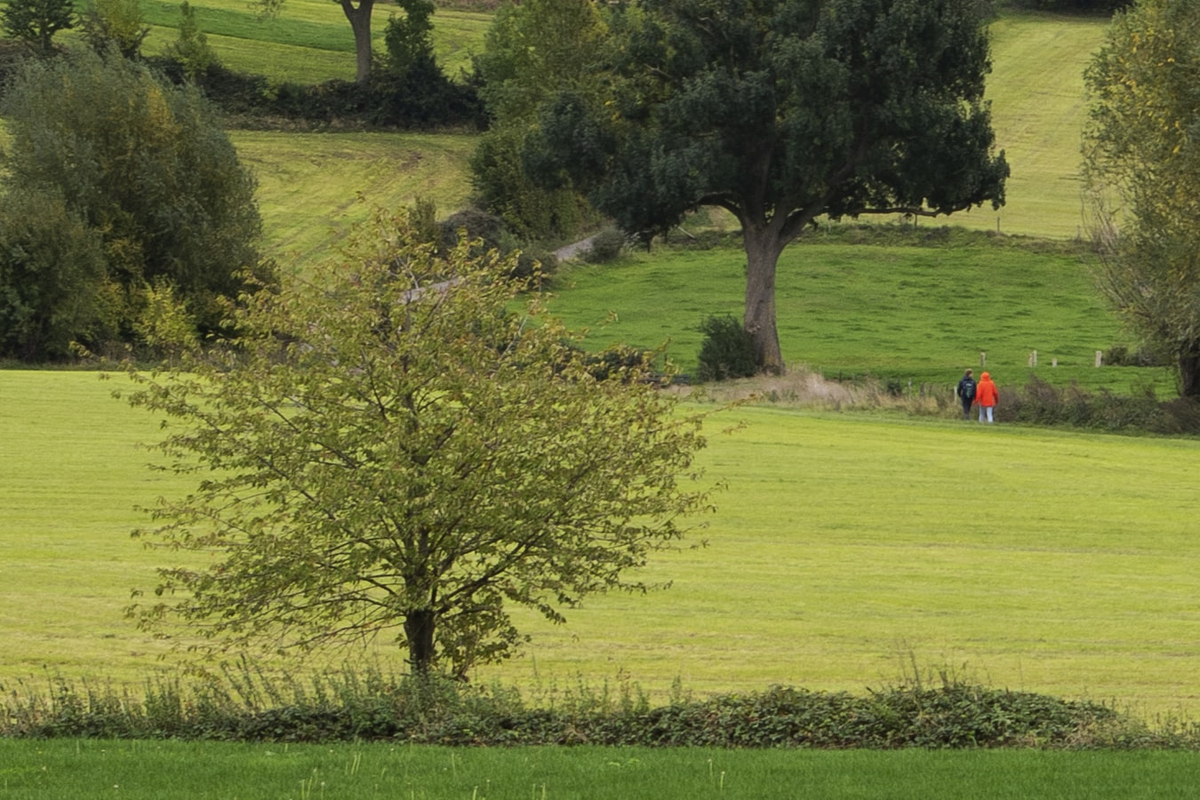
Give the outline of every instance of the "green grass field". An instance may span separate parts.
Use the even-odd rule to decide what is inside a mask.
[[[395,208],[410,206],[418,196],[434,200],[443,217],[466,205],[470,189],[466,162],[476,142],[472,135],[448,133],[351,133],[295,134],[274,132],[236,131],[231,135],[242,161],[254,171],[259,183],[258,197],[264,224],[266,251],[280,262],[286,271],[299,270],[335,253],[337,244],[353,224],[365,220],[374,207]]]
[[[1105,701],[1147,716],[1199,713],[1200,549],[1191,533],[1200,441],[1141,439],[876,415],[745,407],[714,421],[708,477],[728,484],[702,537],[708,546],[657,559],[648,577],[673,581],[671,590],[644,597],[595,597],[556,628],[523,613],[519,622],[534,638],[523,658],[480,672],[479,679],[516,683],[532,695],[566,685],[635,682],[661,699],[675,680],[696,693],[761,689],[774,683],[855,691],[902,680],[913,664],[997,686]],[[634,787],[688,787],[689,796],[793,797],[797,781],[815,796],[1028,796],[1059,797],[1190,797],[1194,758],[1140,755],[1012,761],[985,753],[965,762],[935,754],[757,754],[583,752],[584,767],[557,753],[455,754],[317,749],[291,761],[266,748],[191,750],[185,745],[36,744],[0,755],[0,797],[73,797],[108,793],[116,785],[126,796],[230,796],[278,780],[279,796],[362,795],[380,785],[383,796],[606,796],[637,797]],[[174,662],[121,617],[132,587],[150,585],[162,556],[131,542],[127,531],[144,520],[133,508],[189,488],[173,477],[144,469],[150,457],[135,445],[156,436],[155,421],[107,397],[113,387],[86,373],[0,370],[0,685],[57,674],[135,685]],[[1090,386],[1171,385],[1164,372],[1090,367],[1094,352],[1123,340],[1090,288],[1087,269],[1076,258],[1026,248],[859,246],[816,241],[788,248],[780,269],[780,322],[785,358],[823,370],[950,384],[985,351],[1002,385],[1025,382],[1030,351],[1039,350],[1040,377]],[[445,215],[466,204],[470,188],[465,164],[475,140],[466,134],[293,134],[238,131],[233,141],[258,176],[269,251],[290,271],[328,254],[349,225],[376,205],[393,207],[431,196]],[[1080,73],[1104,32],[1102,20],[1007,14],[993,25],[995,70],[989,84],[998,141],[1013,167],[1006,208],[954,215],[949,224],[1014,235],[1072,239],[1086,231],[1076,175],[1085,110]],[[592,326],[598,343],[619,338],[648,346],[668,340],[671,355],[690,371],[700,342],[695,327],[707,313],[741,314],[741,253],[729,250],[638,257],[610,267],[573,267],[563,273],[554,307],[574,325]],[[349,24],[329,0],[289,0],[279,18],[261,23],[241,0],[196,3],[202,27],[228,67],[304,83],[354,76]],[[453,75],[481,45],[487,15],[441,10],[434,17],[438,56]],[[146,50],[157,53],[174,38],[174,4],[145,5],[154,28]],[[181,763],[205,765],[204,775],[162,783]],[[231,791],[206,769],[227,758]],[[599,329],[610,310],[619,321]]]
[[[999,228],[1005,234],[1073,240],[1085,224],[1077,178],[1080,134],[1085,117],[1081,71],[1102,37],[1103,23],[1095,19],[1036,15],[1006,15],[993,24],[995,70],[988,84],[998,142],[1007,152],[1013,171],[1008,190],[1008,204],[998,212],[980,208],[935,221],[921,220],[918,227],[948,224],[989,231]],[[476,140],[469,134],[451,134],[420,137],[383,134],[271,133],[235,132],[234,139],[242,156],[256,171],[261,182],[258,195],[266,226],[268,250],[301,266],[326,255],[349,221],[358,218],[354,199],[361,194],[367,205],[393,206],[407,204],[419,193],[434,197],[445,215],[466,205],[470,194],[467,160]],[[298,76],[329,58],[345,60],[346,78],[353,70],[351,53],[288,44],[266,36],[267,26],[326,26],[330,35],[350,32],[336,5],[325,0],[290,0],[280,19],[260,24],[244,5],[222,0],[226,5],[202,6],[249,19],[244,36],[261,35],[254,47],[246,47],[243,40],[231,38],[229,46],[246,56],[278,58],[280,74]],[[440,9],[434,19],[441,46],[463,53],[480,48],[487,17]],[[741,290],[721,294],[712,304],[740,314]],[[668,332],[672,339],[686,343],[692,331],[675,329]],[[251,65],[229,63],[237,68],[277,74]],[[165,25],[170,4],[161,11]],[[792,359],[809,358],[808,354],[789,355]],[[291,48],[276,56],[276,48]]]
[[[1077,254],[1038,251],[1035,247],[998,247],[981,237],[953,237],[968,243],[848,246],[818,233],[782,253],[777,279],[777,321],[785,360],[806,365],[831,377],[869,374],[902,381],[952,387],[967,366],[979,369],[981,352],[998,383],[1022,387],[1032,374],[1057,385],[1106,386],[1124,393],[1131,385],[1154,384],[1168,397],[1175,386],[1165,369],[1095,367],[1095,353],[1127,340],[1094,288],[1093,265]],[[660,250],[601,266],[570,264],[556,280],[552,309],[574,328],[588,328],[595,348],[622,341],[649,348],[668,341],[668,354],[684,372],[694,372],[702,337],[698,326],[708,314],[741,317],[745,257],[739,248],[687,251]],[[1037,369],[1029,368],[1032,352],[1038,353]]]
[[[152,800],[205,800],[209,798],[469,798],[489,800],[514,798],[648,800],[663,798],[793,799],[798,797],[909,800],[970,797],[985,800],[1063,799],[1169,800],[1193,797],[1198,756],[1190,753],[1075,753],[1016,751],[969,752],[819,752],[581,747],[573,748],[461,749],[383,745],[293,746],[171,742],[58,741],[0,741],[0,795],[11,800],[64,800],[108,796]]]
[[[1200,712],[1196,674],[1200,547],[1191,535],[1192,501],[1200,470],[1200,441],[1105,436],[883,416],[743,408],[715,420],[705,457],[710,479],[728,484],[702,537],[709,546],[658,557],[647,578],[675,582],[671,590],[646,596],[595,597],[558,628],[521,613],[520,625],[534,636],[524,658],[481,671],[479,679],[513,683],[535,694],[560,686],[633,680],[661,700],[675,679],[695,693],[759,689],[775,684],[855,691],[900,681],[913,658],[921,669],[951,668],[966,678],[1000,687],[1115,702],[1138,713]],[[145,521],[132,508],[188,489],[175,477],[143,469],[150,457],[135,446],[155,436],[154,420],[108,397],[114,384],[80,372],[2,371],[0,377],[0,635],[5,643],[0,680],[40,680],[44,672],[137,684],[157,668],[162,647],[131,628],[121,617],[132,587],[150,585],[152,567],[165,559],[129,540],[128,530]],[[720,429],[739,421],[746,426],[725,436]]]
[[[287,0],[277,16],[264,19],[249,0],[200,0],[191,3],[198,24],[223,64],[233,70],[266,76],[274,80],[301,83],[319,83],[331,80],[353,80],[355,76],[354,42],[351,28],[338,4],[329,0]],[[436,58],[447,75],[454,78],[470,67],[471,55],[480,52],[491,15],[451,9],[436,10],[432,36]],[[152,31],[145,41],[144,52],[152,55],[162,53],[175,41],[180,17],[179,2],[142,2],[142,12]],[[389,16],[398,10],[392,3],[382,2],[376,5],[372,18],[372,35],[376,51],[383,52],[383,35]]]

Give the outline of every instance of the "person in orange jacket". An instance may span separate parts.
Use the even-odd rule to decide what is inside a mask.
[[[975,396],[979,409],[979,420],[982,424],[986,420],[987,424],[993,423],[993,411],[999,400],[998,391],[988,372],[983,372],[978,383]]]

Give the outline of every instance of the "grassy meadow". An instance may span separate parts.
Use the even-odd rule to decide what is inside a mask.
[[[1200,547],[1191,535],[1192,501],[1200,472],[1200,442],[1096,435],[890,416],[744,407],[713,418],[710,446],[703,455],[709,479],[727,486],[716,498],[719,510],[692,539],[708,545],[656,557],[646,577],[674,585],[648,596],[601,596],[568,613],[569,625],[555,628],[523,612],[519,625],[533,637],[524,657],[480,672],[478,679],[520,685],[531,697],[567,685],[633,682],[662,700],[675,680],[692,693],[761,689],[773,684],[861,692],[918,671],[944,669],[988,685],[1105,701],[1146,714],[1199,711]],[[5,371],[0,373],[0,627],[5,643],[0,682],[44,680],[47,673],[135,684],[172,661],[158,661],[163,648],[121,619],[131,588],[150,585],[154,565],[170,563],[170,554],[145,550],[127,536],[144,519],[132,508],[190,488],[172,475],[143,468],[152,459],[135,444],[155,438],[155,420],[108,396],[126,380],[81,372]],[[382,657],[400,667],[398,654],[385,650]]]
[[[1154,385],[1165,398],[1175,390],[1172,377],[1165,369],[1095,366],[1095,352],[1128,341],[1094,289],[1093,265],[1079,253],[1032,246],[998,246],[983,236],[950,235],[944,243],[909,232],[879,244],[846,246],[847,234],[825,236],[819,232],[783,251],[777,277],[777,322],[785,360],[836,378],[870,374],[919,387],[922,382],[952,388],[966,367],[980,368],[981,352],[994,378],[1002,385],[1023,386],[1032,375],[1059,386],[1070,383],[1125,392],[1132,386]],[[698,325],[709,315],[741,317],[745,257],[738,248],[635,253],[617,263],[600,266],[570,264],[555,279],[552,309],[574,328],[589,330],[590,345],[598,348],[622,341],[650,348],[667,342],[667,354],[685,373],[694,372],[702,337]],[[1030,367],[1033,351],[1037,351],[1037,368]]]
[[[762,689],[774,683],[855,692],[941,671],[995,686],[1103,701],[1144,716],[1200,714],[1200,546],[1192,535],[1200,441],[1098,435],[866,412],[837,412],[746,406],[713,417],[705,463],[719,509],[691,539],[706,546],[661,555],[646,576],[673,585],[652,595],[594,597],[557,628],[521,611],[517,624],[533,637],[523,657],[479,672],[479,680],[515,684],[535,699],[562,686],[635,684],[662,701],[676,684],[694,694]],[[1091,366],[1095,351],[1125,342],[1118,325],[1096,297],[1086,263],[1064,249],[1022,241],[1002,248],[928,229],[942,225],[1063,241],[1087,234],[1076,175],[1085,109],[1081,72],[1105,30],[1103,20],[1008,13],[992,24],[995,69],[988,85],[998,142],[1012,166],[1007,205],[919,223],[913,241],[851,246],[835,231],[787,249],[779,271],[779,323],[785,359],[823,371],[949,385],[984,352],[1001,385],[1020,385],[1030,376],[1122,391],[1148,383],[1169,390],[1165,371]],[[420,748],[196,748],[182,743],[0,743],[0,796],[45,798],[120,793],[130,797],[345,796],[795,796],[799,784],[814,796],[1189,797],[1196,760],[1173,754],[976,754],[963,761],[947,754],[618,752],[597,749],[454,752]],[[145,549],[127,534],[145,519],[135,508],[191,488],[171,474],[146,469],[157,421],[108,396],[126,380],[70,371],[1,370],[0,383],[0,687],[43,683],[54,675],[135,686],[178,660],[122,618],[132,588],[149,586],[170,555]],[[328,255],[349,226],[375,206],[397,206],[430,196],[444,215],[465,205],[471,191],[466,163],[476,138],[465,134],[234,132],[235,146],[257,175],[268,250],[290,272]],[[618,340],[667,349],[684,370],[693,370],[703,316],[741,313],[743,254],[734,249],[654,252],[602,267],[572,265],[556,280],[554,307],[573,327],[589,327],[596,347]],[[300,83],[354,78],[350,25],[330,0],[288,0],[278,18],[261,21],[243,0],[194,2],[201,27],[227,67]],[[448,74],[456,74],[481,47],[488,16],[439,8],[434,17],[436,50]],[[159,53],[174,39],[179,10],[174,3],[143,3],[152,30],[146,50]],[[381,37],[389,5],[375,14],[374,34]],[[384,649],[379,657],[401,669],[400,654]]]
[[[276,81],[313,84],[333,80],[355,80],[355,55],[353,33],[338,3],[327,0],[287,0],[275,17],[263,17],[250,0],[200,0],[191,3],[197,23],[223,65],[238,71],[264,75]],[[435,26],[432,36],[435,54],[447,75],[454,77],[469,69],[472,55],[481,51],[490,15],[476,12],[439,8],[433,18]],[[150,56],[164,52],[176,40],[180,14],[180,3],[157,0],[141,3],[144,18],[151,28],[143,49]],[[372,16],[372,37],[378,53],[384,50],[383,35],[389,16],[400,11],[390,2],[379,2]]]
[[[476,140],[469,134],[443,133],[343,133],[297,134],[266,131],[235,131],[230,135],[243,162],[253,169],[259,184],[258,199],[264,225],[266,251],[277,260],[285,271],[299,270],[335,253],[337,244],[354,223],[364,221],[375,207],[395,208],[412,205],[418,196],[434,200],[443,216],[465,206],[471,189],[466,164]]]

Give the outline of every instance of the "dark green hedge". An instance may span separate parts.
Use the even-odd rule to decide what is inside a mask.
[[[229,675],[219,681],[183,685],[175,681],[149,685],[140,695],[53,682],[46,693],[6,686],[6,712],[0,720],[0,735],[12,737],[167,738],[265,742],[392,741],[459,746],[586,744],[662,747],[791,748],[1198,747],[1200,739],[1196,725],[1170,725],[1156,731],[1103,705],[952,682],[936,687],[905,685],[858,695],[779,687],[760,692],[695,699],[675,696],[667,705],[651,706],[643,695],[582,692],[573,695],[544,697],[528,706],[514,689],[471,687],[446,681],[390,680],[372,672],[320,676],[308,684]]]

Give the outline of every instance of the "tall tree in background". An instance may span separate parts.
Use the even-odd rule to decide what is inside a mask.
[[[200,486],[186,497],[164,501],[154,515],[163,524],[148,536],[169,548],[203,552],[203,560],[160,571],[161,584],[134,615],[155,631],[174,620],[186,623],[180,632],[218,650],[260,646],[272,651],[388,636],[406,650],[415,673],[438,668],[462,677],[472,665],[506,657],[522,639],[509,615],[510,606],[527,607],[556,622],[583,596],[608,589],[646,589],[630,572],[683,535],[681,516],[703,509],[706,495],[689,481],[693,456],[703,444],[697,416],[676,415],[643,358],[598,378],[585,354],[569,345],[569,334],[512,278],[513,264],[471,255],[471,242],[462,242],[443,262],[405,216],[379,216],[352,241],[344,261],[329,262],[310,283],[285,293],[261,292],[247,298],[236,319],[241,338],[155,377],[133,367],[130,374],[142,387],[131,399],[173,421],[162,448],[179,470],[195,472]]]
[[[687,213],[707,205],[726,209],[740,220],[747,260],[744,326],[755,338],[757,364],[766,372],[781,372],[784,366],[775,320],[775,272],[779,253],[821,215],[837,218],[877,213],[948,214],[987,202],[1002,204],[1008,168],[1002,153],[996,155],[983,82],[990,69],[987,34],[974,0],[642,0],[614,6],[607,69],[613,91],[603,98],[566,90],[542,113],[539,131],[526,140],[524,168],[547,187],[568,183],[584,191],[595,206],[631,233],[654,234],[678,224]]]
[[[1090,123],[1084,135],[1085,172],[1096,212],[1102,252],[1101,286],[1130,328],[1177,367],[1181,395],[1200,398],[1200,191],[1200,13],[1200,4],[1186,0],[1141,0],[1131,10],[1115,15],[1101,49],[1084,75],[1091,97]]]
[[[356,83],[364,85],[370,80],[372,61],[372,47],[371,28],[372,16],[375,0],[349,0],[332,0],[339,4],[351,27],[355,45],[356,61]],[[254,0],[254,4],[258,7],[263,16],[272,17],[279,13],[285,4],[285,0]]]
[[[76,21],[76,14],[71,0],[10,0],[0,12],[0,27],[9,37],[22,41],[44,55],[52,52],[52,37],[59,31],[73,28]]]
[[[532,183],[522,170],[520,153],[541,104],[561,90],[568,89],[591,96],[599,95],[603,80],[591,60],[601,53],[607,30],[593,0],[527,0],[518,5],[506,4],[498,10],[486,36],[484,52],[475,59],[475,66],[483,82],[480,92],[490,118],[489,130],[484,133],[471,161],[473,185],[484,206],[520,235],[532,239],[571,235],[578,226],[584,201],[570,188],[545,189]]]

